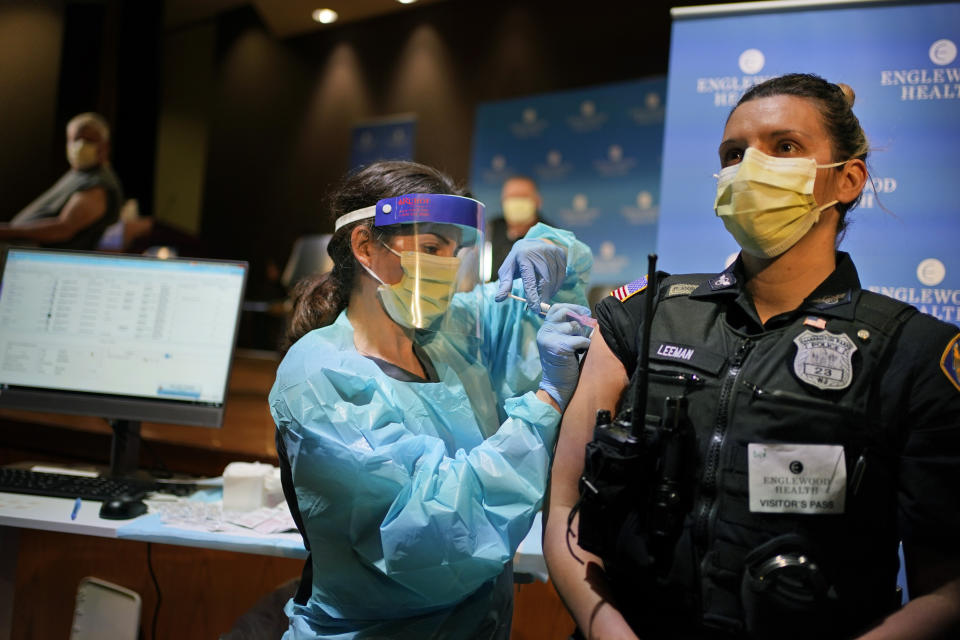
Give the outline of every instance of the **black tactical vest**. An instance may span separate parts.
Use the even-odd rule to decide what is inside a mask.
[[[661,281],[651,333],[647,424],[656,424],[662,418],[665,397],[686,397],[693,439],[685,458],[682,526],[670,544],[672,556],[665,572],[637,565],[635,546],[647,544],[642,515],[629,514],[619,531],[618,552],[603,558],[621,611],[643,638],[846,638],[872,626],[900,603],[895,589],[898,560],[896,473],[901,443],[891,416],[878,416],[879,373],[885,369],[893,338],[915,308],[867,291],[853,291],[854,319],[797,317],[791,324],[750,336],[736,331],[724,320],[725,304],[689,295],[705,275],[670,276]],[[790,513],[774,512],[751,512],[748,452],[750,445],[842,445],[846,477],[843,513],[819,512]],[[803,470],[791,466],[781,493],[766,496],[788,501],[815,500],[823,497],[802,482]]]

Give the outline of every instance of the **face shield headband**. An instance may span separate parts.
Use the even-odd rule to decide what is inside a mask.
[[[465,232],[461,240],[463,245],[475,245],[477,234],[484,229],[484,205],[480,202],[468,197],[444,194],[408,194],[401,196],[379,200],[375,205],[355,210],[340,216],[335,223],[335,232],[347,225],[360,220],[374,218],[374,227],[384,227],[396,224],[430,223],[455,224]]]

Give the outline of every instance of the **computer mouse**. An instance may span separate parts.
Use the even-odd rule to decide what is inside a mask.
[[[147,505],[136,496],[122,495],[104,501],[100,509],[99,514],[101,518],[115,520],[132,519],[147,512]]]

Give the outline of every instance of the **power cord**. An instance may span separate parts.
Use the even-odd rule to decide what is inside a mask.
[[[148,570],[151,578],[154,584],[157,598],[156,604],[154,609],[151,630],[151,640],[157,640],[157,628],[158,616],[162,600],[162,596],[160,586],[153,567],[152,560],[152,543],[147,542],[147,554]]]

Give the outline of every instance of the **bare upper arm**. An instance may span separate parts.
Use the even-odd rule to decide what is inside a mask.
[[[105,188],[97,186],[87,190],[77,192],[72,195],[64,206],[58,218],[58,222],[63,225],[65,233],[69,232],[68,238],[92,224],[106,214],[107,208],[107,196]]]
[[[623,390],[630,382],[623,364],[610,349],[599,330],[593,335],[577,387],[564,414],[553,465],[550,496],[550,505],[571,507],[578,498],[578,481],[583,469],[585,445],[592,440],[597,410],[607,409],[613,412]]]

